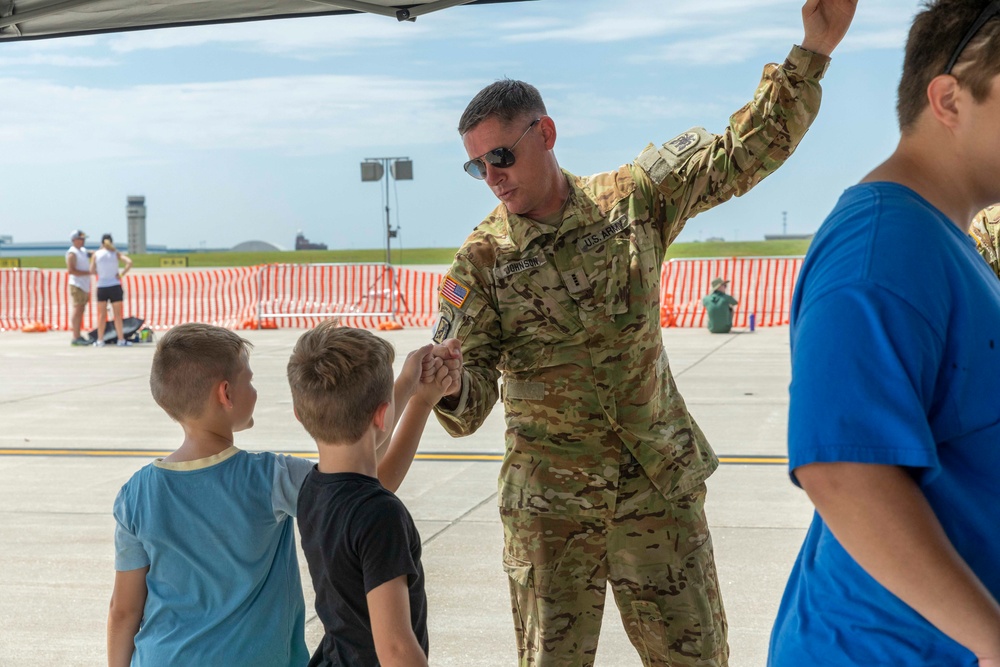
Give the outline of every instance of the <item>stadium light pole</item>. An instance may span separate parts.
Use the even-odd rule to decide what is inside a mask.
[[[391,225],[389,199],[389,177],[390,173],[395,180],[413,180],[413,174],[412,161],[407,157],[379,157],[377,158],[366,158],[361,164],[361,181],[366,182],[376,182],[385,179],[386,249],[386,265],[391,264],[390,241],[397,236],[398,228],[394,230]]]

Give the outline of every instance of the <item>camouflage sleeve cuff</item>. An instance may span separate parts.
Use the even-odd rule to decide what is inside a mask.
[[[465,410],[467,406],[470,392],[471,377],[468,371],[463,368],[462,383],[462,388],[458,398],[457,404],[454,409],[447,409],[440,402],[437,407],[438,411],[456,417],[460,416]]]
[[[830,57],[813,52],[796,45],[791,50],[783,65],[785,70],[804,79],[810,79],[821,80],[825,74],[831,61]]]

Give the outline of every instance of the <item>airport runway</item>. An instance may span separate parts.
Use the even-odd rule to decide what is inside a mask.
[[[125,348],[72,348],[66,331],[35,334],[0,332],[0,666],[15,667],[44,664],[93,665],[105,662],[105,618],[114,575],[111,506],[118,489],[136,469],[180,443],[180,429],[163,414],[148,394],[148,371],[153,345]],[[787,327],[713,336],[701,330],[664,329],[665,344],[682,394],[725,465],[709,480],[708,510],[729,623],[732,667],[757,667],[764,664],[769,631],[787,575],[813,512],[806,496],[790,484],[784,465],[789,372]],[[432,665],[499,667],[516,664],[506,580],[500,565],[502,534],[496,510],[496,481],[503,444],[502,408],[498,405],[477,435],[453,440],[432,420],[422,441],[420,453],[399,493],[417,522],[424,544]],[[283,369],[300,329],[245,332],[255,346],[251,361],[259,394],[253,430],[236,435],[239,448],[309,455],[314,445],[293,417]],[[612,667],[640,665],[609,597],[597,664]],[[396,346],[399,357],[430,339],[426,329],[381,333]],[[322,633],[307,589],[307,642],[312,650]]]

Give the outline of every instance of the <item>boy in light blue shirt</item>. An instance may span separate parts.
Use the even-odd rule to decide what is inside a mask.
[[[122,488],[115,502],[115,580],[108,621],[108,666],[177,665],[304,666],[309,660],[304,638],[304,603],[295,549],[294,518],[300,486],[312,467],[312,462],[278,454],[244,452],[233,446],[233,433],[252,427],[256,396],[247,354],[251,344],[227,329],[203,324],[184,324],[170,330],[160,341],[152,363],[150,385],[154,399],[184,429],[184,441],[175,452],[140,469]]]

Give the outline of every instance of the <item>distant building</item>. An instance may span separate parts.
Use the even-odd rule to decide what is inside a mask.
[[[144,196],[127,196],[127,203],[128,253],[133,254],[147,254],[146,231],[146,210]]]
[[[318,243],[312,243],[305,237],[301,231],[299,231],[295,240],[295,250],[327,250],[328,248],[326,244]]]
[[[64,241],[10,243],[6,242],[0,243],[0,257],[64,256],[70,245],[69,237]],[[84,244],[87,249],[95,250],[99,247],[100,235],[91,235]],[[148,246],[147,251],[151,253],[164,253],[169,252],[166,246]]]
[[[231,251],[238,252],[260,252],[281,251],[281,248],[269,242],[257,240],[252,240],[243,242],[233,247]]]
[[[716,242],[725,242],[725,239],[722,237],[716,237],[712,236],[705,240],[705,242],[709,243]]]

